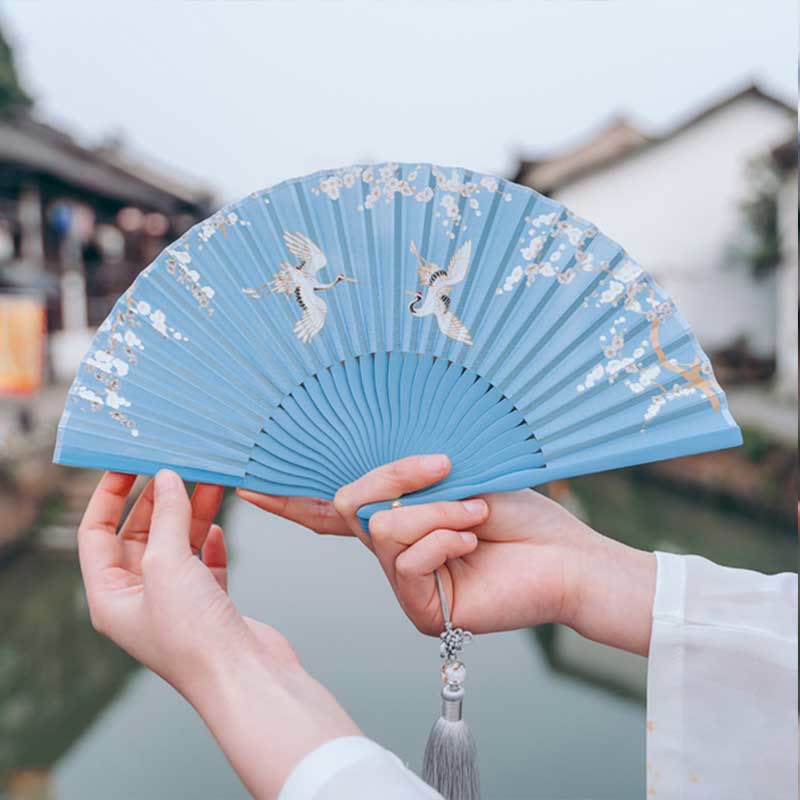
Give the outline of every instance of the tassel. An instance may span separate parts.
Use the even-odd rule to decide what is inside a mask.
[[[473,736],[462,715],[466,667],[457,657],[463,646],[472,640],[472,634],[459,628],[453,628],[449,615],[447,603],[438,570],[435,575],[446,628],[441,635],[440,654],[444,661],[442,667],[443,687],[441,693],[442,703],[441,714],[432,727],[424,754],[422,778],[447,800],[480,800],[480,792],[477,750]]]

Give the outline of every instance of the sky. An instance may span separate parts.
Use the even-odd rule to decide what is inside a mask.
[[[132,151],[213,188],[219,201],[227,201],[294,175],[365,160],[425,161],[508,175],[520,157],[551,152],[580,140],[615,113],[626,113],[651,133],[665,130],[706,103],[753,81],[790,102],[796,102],[797,12],[795,0],[607,0],[422,0],[213,2],[209,0],[148,2],[0,0],[0,22],[16,48],[22,78],[37,102],[37,114],[91,145],[118,135]]]

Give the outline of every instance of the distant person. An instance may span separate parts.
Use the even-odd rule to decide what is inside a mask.
[[[649,657],[647,713],[647,797],[662,800],[787,799],[797,797],[797,575],[769,575],[718,566],[702,558],[640,551],[600,535],[550,500],[530,490],[469,500],[394,508],[372,516],[370,539],[364,536],[354,512],[365,503],[393,499],[436,482],[450,471],[446,456],[420,456],[382,466],[340,491],[335,502],[240,493],[246,500],[321,533],[358,536],[375,553],[405,612],[422,632],[438,635],[443,624],[432,571],[441,570],[455,623],[477,633],[515,629],[547,622],[564,623],[590,639]],[[117,528],[134,476],[107,473],[92,497],[79,532],[80,558],[93,625],[176,688],[196,708],[253,796],[286,800],[392,800],[440,797],[391,754],[364,736],[331,694],[303,670],[287,639],[267,625],[241,616],[227,596],[226,555],[222,529],[213,522],[223,493],[219,487],[198,486],[190,500],[178,475],[163,470],[148,484],[118,534]]]

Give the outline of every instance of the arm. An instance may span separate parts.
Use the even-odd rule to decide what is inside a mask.
[[[359,536],[376,555],[406,613],[422,632],[438,636],[442,621],[433,572],[440,570],[456,624],[476,632],[512,629],[544,622],[563,622],[591,639],[649,657],[648,692],[648,781],[652,796],[671,798],[795,797],[797,782],[797,575],[768,576],[720,567],[698,557],[648,554],[604,537],[543,496],[530,491],[485,496],[462,502],[409,506],[376,513],[370,521],[370,537],[365,536],[354,514],[365,503],[393,499],[441,480],[450,468],[446,457],[414,457],[381,467],[341,490],[332,504],[303,498],[270,497],[240,492],[250,502],[324,533]]]
[[[657,586],[648,674],[647,722],[648,790],[652,796],[668,798],[784,798],[797,797],[798,781],[797,652],[797,574],[770,575],[719,566],[703,558],[659,553]]]
[[[218,487],[198,486],[190,501],[177,474],[161,471],[140,496],[118,534],[116,529],[135,476],[106,473],[94,493],[79,530],[79,554],[93,626],[180,691],[204,719],[249,791],[257,798],[275,798],[293,769],[310,751],[323,752],[325,743],[335,743],[341,760],[348,751],[355,779],[349,792],[340,796],[358,798],[359,775],[377,770],[389,787],[405,787],[403,797],[427,797],[415,779],[387,753],[361,737],[359,730],[326,689],[304,672],[287,640],[273,628],[241,616],[227,596],[227,560],[222,529],[212,523],[223,493]],[[308,797],[300,774],[292,781],[301,788],[282,797]]]

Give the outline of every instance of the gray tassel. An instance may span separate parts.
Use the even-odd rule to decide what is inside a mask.
[[[444,660],[442,667],[443,687],[441,692],[442,702],[441,714],[432,727],[425,751],[422,778],[447,800],[480,800],[480,791],[477,750],[473,736],[467,724],[462,718],[462,711],[466,670],[464,664],[456,657],[464,645],[472,641],[472,634],[459,628],[453,628],[449,615],[448,606],[439,574],[435,573],[446,628],[441,635],[440,655]]]

